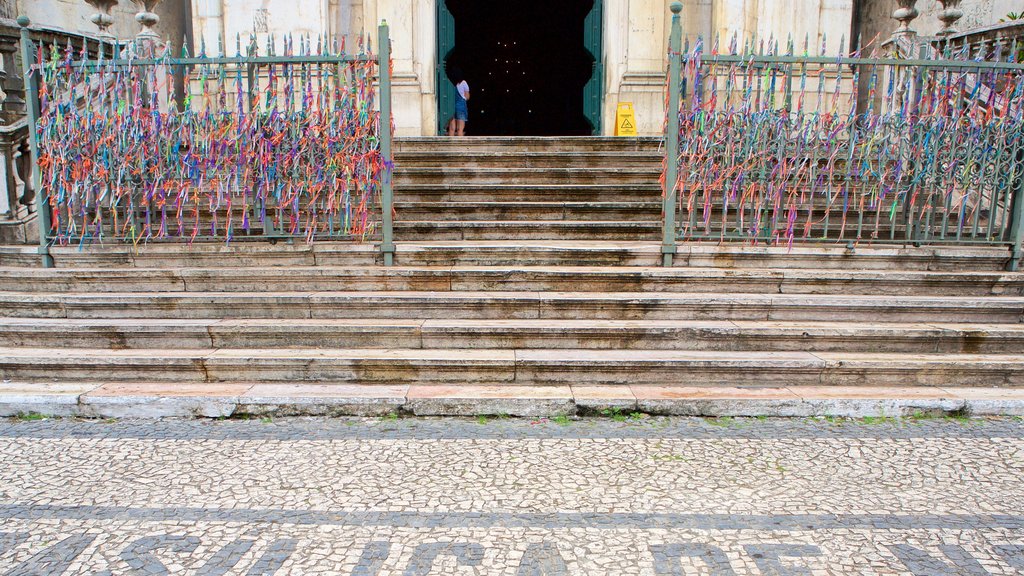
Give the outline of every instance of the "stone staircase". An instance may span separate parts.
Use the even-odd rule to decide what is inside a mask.
[[[545,414],[612,408],[703,414],[887,414],[919,408],[1013,414],[1024,406],[1024,274],[1003,273],[1007,251],[981,248],[800,246],[792,249],[745,245],[683,244],[672,268],[659,267],[660,155],[655,141],[615,139],[478,139],[408,139],[397,143],[396,267],[382,267],[374,245],[236,243],[225,245],[55,247],[56,270],[35,269],[32,247],[5,247],[0,258],[0,413],[27,409],[89,415],[208,413],[373,413],[401,409],[420,414],[510,413]],[[195,398],[215,399],[215,410]]]

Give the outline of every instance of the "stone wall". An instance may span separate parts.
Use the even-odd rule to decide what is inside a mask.
[[[82,0],[1,0],[0,5],[0,17],[13,18],[22,15],[29,16],[34,26],[50,28],[91,35],[98,33],[98,29],[90,20],[96,9]],[[156,29],[161,36],[179,46],[183,40],[190,37],[192,22],[192,11],[191,0],[163,0],[154,11],[161,17]],[[109,31],[119,38],[130,38],[139,32],[140,26],[135,20],[135,15],[140,11],[140,7],[129,0],[122,0],[110,11],[115,21]]]
[[[954,26],[961,31],[996,24],[1010,12],[1024,12],[1024,4],[1019,0],[963,0],[960,6],[965,15]],[[883,41],[887,39],[899,24],[890,17],[896,6],[895,0],[858,0],[860,4],[861,37],[867,41],[877,35]],[[919,35],[932,36],[942,28],[942,23],[937,19],[942,7],[939,2],[932,0],[918,0],[916,7],[921,14],[911,23],[911,28],[917,31]]]

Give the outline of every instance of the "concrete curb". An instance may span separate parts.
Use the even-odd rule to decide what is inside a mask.
[[[928,387],[881,388],[857,387],[726,387],[620,386],[459,386],[257,385],[199,386],[94,384],[87,390],[50,389],[44,384],[1,384],[0,389],[0,418],[31,414],[48,416],[100,418],[226,417],[237,416],[379,416],[402,413],[417,416],[495,416],[543,417],[641,412],[662,415],[720,417],[800,417],[823,416],[848,417],[895,417],[915,415],[1024,416],[1024,388],[971,388],[947,389]]]

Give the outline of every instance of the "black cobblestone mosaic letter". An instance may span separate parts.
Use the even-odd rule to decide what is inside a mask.
[[[356,565],[353,570],[352,576],[376,576],[379,572],[384,562],[390,555],[391,544],[386,541],[374,541],[368,543],[364,548],[362,553]]]
[[[517,576],[563,576],[568,574],[568,569],[556,545],[550,542],[530,544],[525,551],[517,572]]]
[[[255,540],[236,540],[229,543],[216,552],[196,573],[196,576],[223,576],[236,566],[241,559],[253,546]]]
[[[152,552],[159,550],[169,550],[176,553],[186,554],[194,552],[199,546],[201,542],[199,538],[194,536],[170,535],[155,535],[137,539],[122,551],[121,557],[132,570],[128,573],[149,576],[168,575],[169,571]]]
[[[1006,544],[994,546],[994,550],[1009,566],[1018,570],[1024,575],[1024,544]]]
[[[271,543],[268,549],[250,569],[245,576],[270,576],[276,573],[296,550],[297,544],[297,540],[293,539],[278,539]]]
[[[651,545],[650,550],[654,558],[654,572],[660,576],[684,576],[682,558],[699,558],[707,567],[709,576],[735,576],[735,573],[725,553],[721,548],[710,545],[686,543],[676,543],[678,544]]]
[[[68,537],[54,545],[42,550],[19,564],[14,568],[6,573],[5,576],[37,576],[42,574],[53,575],[62,574],[79,555],[95,540],[96,535],[82,534]]]
[[[480,565],[484,555],[484,550],[482,546],[476,543],[459,543],[437,542],[435,543],[426,543],[418,545],[414,551],[403,576],[426,576],[430,573],[435,560],[439,555],[453,555],[461,566],[471,567]]]
[[[16,532],[0,532],[0,555],[1,555],[14,548],[28,539],[30,533]]]
[[[745,551],[750,555],[761,572],[765,576],[812,576],[812,571],[808,568],[783,564],[781,558],[796,558],[816,556],[821,556],[821,551],[819,547],[812,545],[790,544],[765,544],[763,545],[748,545],[744,546]]]
[[[973,556],[966,552],[962,546],[954,545],[942,545],[938,547],[949,561],[937,557],[926,551],[907,544],[896,544],[887,546],[914,576],[987,576],[992,574],[980,564]]]

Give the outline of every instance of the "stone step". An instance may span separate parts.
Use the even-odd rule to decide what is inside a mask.
[[[449,221],[472,220],[497,221],[518,220],[539,227],[546,225],[546,221],[639,221],[654,222],[660,219],[662,204],[658,202],[523,202],[516,201],[506,202],[413,202],[403,201],[396,203],[396,214],[399,221]]]
[[[663,199],[660,184],[609,185],[605,184],[519,185],[512,184],[490,185],[464,184],[455,182],[442,184],[406,184],[395,190],[396,202],[659,202]]]
[[[899,382],[902,386],[1024,386],[1024,358],[1020,354],[1006,355],[956,354],[878,354],[835,352],[737,352],[654,350],[366,349],[311,350],[302,348],[133,350],[21,348],[0,348],[0,377],[7,381],[74,382],[78,381],[203,383],[314,383],[473,384],[496,383],[527,386],[553,384],[659,384],[683,386],[803,385],[878,386]]]
[[[258,292],[233,292],[73,293],[43,294],[0,291],[0,316],[32,318],[146,318],[261,319],[329,318],[432,319],[458,317],[468,319],[564,319],[806,321],[926,323],[940,322],[1017,324],[1024,321],[1024,297],[872,296],[805,294],[726,294],[617,292],[417,292],[413,291],[313,292]]]
[[[1003,271],[1010,257],[1009,249],[1001,247],[915,246],[866,242],[851,249],[844,243],[797,243],[793,246],[739,243],[681,242],[672,262],[675,267],[718,267],[732,269],[761,268],[786,269],[850,269],[955,271],[982,270]],[[409,266],[430,265],[514,266],[523,265],[552,266],[660,266],[662,262],[661,246],[653,242],[613,240],[457,240],[405,241],[398,244],[396,263]]]
[[[793,247],[739,243],[684,243],[679,243],[673,263],[677,267],[748,269],[841,269],[965,271],[1002,271],[1008,262],[1010,250],[1000,247],[912,246],[865,242],[849,250],[845,244],[815,243],[797,243]],[[378,245],[369,241],[361,243],[319,241],[308,245],[301,239],[275,242],[237,239],[228,244],[220,242],[197,242],[191,245],[171,242],[141,243],[137,246],[115,243],[51,247],[51,253],[58,268],[141,267],[148,268],[292,267],[299,266],[370,266],[382,263]],[[547,240],[507,240],[436,241],[404,242],[397,243],[396,263],[409,266],[661,266],[661,246],[655,241]],[[18,254],[18,260],[4,260],[4,266],[41,266],[35,246],[0,247],[0,253]]]
[[[662,225],[659,221],[599,221],[593,220],[532,222],[521,220],[475,220],[471,221],[399,220],[394,223],[395,240],[401,241],[448,240],[621,240],[629,241],[656,240],[661,235]]]
[[[481,151],[471,150],[428,150],[400,151],[395,153],[396,172],[400,173],[408,168],[452,167],[475,168],[609,168],[631,169],[639,167],[661,169],[665,158],[656,151],[528,151],[511,154],[503,151]]]
[[[627,385],[501,385],[371,384],[183,383],[121,382],[54,383],[17,381],[0,384],[0,417],[34,414],[94,418],[136,418],[265,416],[382,416],[400,413],[423,416],[466,416],[489,415],[540,417],[642,413],[718,417],[841,417],[1000,416],[1024,416],[1024,389],[1000,387],[862,386],[672,386],[643,384]]]
[[[439,152],[499,152],[513,155],[532,152],[569,152],[590,153],[612,151],[640,151],[656,153],[663,149],[661,139],[652,137],[633,138],[615,137],[497,137],[477,136],[459,138],[437,137],[403,137],[395,139],[394,148],[396,156],[408,152],[428,151]]]
[[[657,184],[661,175],[660,168],[552,168],[466,168],[458,166],[447,167],[409,168],[395,171],[394,184],[397,190],[408,184],[429,184],[440,185],[454,183],[486,185],[491,184],[544,184],[549,185],[558,184],[601,183],[608,185],[619,184]]]
[[[302,266],[167,268],[84,268],[50,269],[0,268],[0,291],[56,293],[63,292],[229,292],[269,290],[279,292],[405,290],[432,291],[483,291],[638,292],[834,294],[950,296],[1024,296],[1024,274],[999,272],[951,272],[836,269],[732,269],[687,267],[475,266],[368,266],[352,267]]]
[[[30,267],[39,266],[41,261],[38,252],[38,245],[32,244],[6,244],[0,246],[0,267]]]
[[[1024,324],[925,324],[825,322],[553,320],[392,319],[293,319],[286,322],[270,319],[191,319],[183,320],[139,319],[80,319],[0,318],[0,347],[123,349],[182,349],[205,348],[255,349],[292,348],[353,349],[357,348],[450,349],[599,349],[742,351],[873,352],[883,348],[890,353],[1004,354],[1024,350]]]

